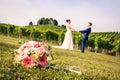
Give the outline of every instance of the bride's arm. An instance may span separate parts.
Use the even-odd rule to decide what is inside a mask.
[[[69,30],[70,29],[73,31],[77,31],[77,32],[79,31],[73,28],[74,27],[69,26]]]

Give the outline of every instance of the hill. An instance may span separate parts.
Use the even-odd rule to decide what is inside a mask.
[[[120,78],[120,58],[118,57],[112,56],[96,53],[86,51],[86,53],[84,54],[80,53],[79,50],[73,50],[73,51],[58,49],[52,48],[51,50],[53,54],[54,58],[54,59],[51,63],[60,68],[60,69],[58,70],[56,70],[49,68],[35,69],[37,68],[27,69],[24,68],[20,65],[15,65],[13,62],[13,57],[14,55],[12,53],[10,54],[11,51],[18,48],[21,45],[17,43],[19,42],[17,41],[22,40],[24,39],[14,38],[8,37],[0,35],[0,79],[3,80],[17,80],[15,79],[22,80],[28,79],[31,80],[46,80],[50,79],[57,80],[94,80],[119,80]],[[61,70],[62,69],[61,68],[65,68],[68,67],[73,67],[74,70],[77,70],[82,72],[82,74],[80,77],[78,74],[67,71]],[[50,43],[45,43],[48,44]],[[27,41],[26,39],[25,41]]]

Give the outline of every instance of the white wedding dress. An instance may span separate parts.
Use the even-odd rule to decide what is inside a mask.
[[[67,31],[65,35],[64,40],[61,46],[52,46],[56,48],[66,49],[73,50],[73,44],[72,31],[69,29],[70,28],[66,26]]]

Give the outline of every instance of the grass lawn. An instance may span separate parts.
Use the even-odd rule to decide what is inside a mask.
[[[120,57],[117,57],[103,54],[99,53],[95,53],[89,52],[86,51],[84,54],[79,52],[79,50],[74,50],[72,51],[59,49],[53,48],[52,47],[51,51],[55,59],[50,62],[51,63],[60,68],[66,68],[73,67],[74,70],[81,71],[82,73],[82,75],[79,75],[75,73],[67,71],[61,70],[56,70],[49,68],[35,69],[37,68],[27,69],[23,68],[22,66],[17,64],[13,64],[13,54],[9,54],[11,50],[20,48],[18,47],[21,45],[17,43],[19,42],[17,41],[21,40],[17,38],[13,38],[0,35],[0,80],[120,80]]]

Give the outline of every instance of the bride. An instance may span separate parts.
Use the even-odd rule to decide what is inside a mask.
[[[72,20],[68,19],[66,21],[66,27],[67,31],[65,35],[64,40],[61,46],[57,47],[54,48],[59,48],[64,49],[73,50],[73,44],[72,31],[73,29],[75,32],[75,29],[71,27],[71,21]]]

